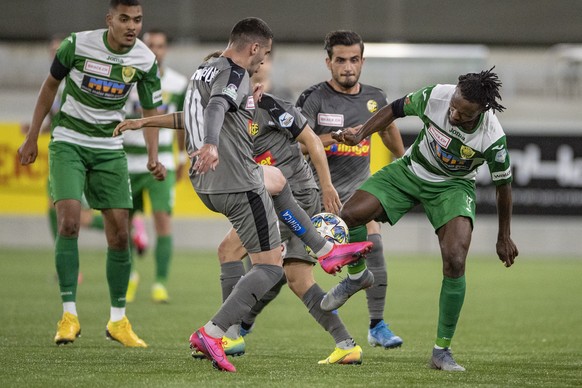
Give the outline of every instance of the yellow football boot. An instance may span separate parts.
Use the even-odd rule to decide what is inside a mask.
[[[147,344],[134,333],[132,329],[131,325],[128,319],[124,316],[122,320],[115,322],[108,321],[106,328],[106,338],[112,340],[116,341],[127,347],[141,347],[146,348]]]
[[[169,301],[169,296],[167,290],[164,285],[160,283],[156,283],[152,288],[152,300],[156,303],[168,303]]]
[[[320,360],[317,364],[362,364],[362,354],[363,352],[359,344],[354,347],[346,350],[342,349],[336,347],[329,357],[324,360]]]
[[[135,301],[136,294],[139,283],[139,275],[137,272],[133,271],[132,270],[128,284],[128,288],[126,294],[126,302],[129,303]]]
[[[57,332],[55,336],[54,340],[57,345],[66,344],[74,342],[76,338],[80,336],[81,330],[79,321],[78,317],[66,311],[57,325]]]

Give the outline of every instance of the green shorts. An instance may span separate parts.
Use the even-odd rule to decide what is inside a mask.
[[[133,211],[144,211],[144,200],[147,191],[153,212],[165,212],[171,215],[175,200],[175,189],[176,175],[175,171],[167,171],[167,175],[165,180],[161,181],[156,180],[151,173],[138,173],[129,175],[130,179],[133,201]]]
[[[458,179],[438,183],[425,181],[413,174],[401,158],[373,174],[359,189],[368,192],[376,197],[381,203],[388,219],[380,219],[376,221],[387,222],[393,225],[405,214],[418,204],[423,204],[426,215],[436,231],[455,217],[462,216],[469,218],[473,225],[475,217],[475,185],[473,181]]]
[[[104,209],[129,209],[133,207],[125,154],[122,149],[118,150],[95,149],[59,141],[51,141],[49,145],[49,175],[51,191],[51,196],[55,202],[66,199],[73,199],[81,201],[84,192],[88,203],[91,208],[99,210]]]

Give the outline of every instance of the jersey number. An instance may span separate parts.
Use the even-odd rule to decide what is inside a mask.
[[[190,145],[192,150],[199,150],[203,145],[204,138],[203,119],[203,108],[201,104],[201,96],[198,89],[190,89],[186,97],[185,105],[188,109],[185,110],[185,126],[188,133]]]

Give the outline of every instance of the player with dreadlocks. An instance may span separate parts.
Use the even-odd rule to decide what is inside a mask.
[[[395,101],[381,109],[358,130],[349,128],[335,134],[334,139],[349,145],[357,144],[364,138],[381,128],[386,128],[394,119],[406,116],[417,116],[425,123],[414,143],[401,158],[385,167],[369,178],[344,205],[340,215],[350,227],[350,235],[363,225],[373,220],[394,224],[416,205],[421,204],[438,237],[443,263],[443,279],[440,293],[437,335],[429,367],[449,371],[465,371],[453,358],[450,347],[464,299],[465,291],[465,264],[471,238],[475,216],[475,177],[478,167],[487,163],[496,191],[499,226],[496,253],[506,267],[510,267],[519,253],[510,236],[510,226],[512,210],[511,182],[512,177],[505,133],[494,113],[506,109],[498,103],[501,83],[492,70],[461,75],[457,85],[435,85],[426,87]],[[358,283],[346,278],[326,294],[321,303],[322,309],[329,311],[340,307],[352,295],[359,290]]]

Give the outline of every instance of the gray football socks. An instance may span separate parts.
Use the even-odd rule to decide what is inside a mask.
[[[251,309],[248,313],[243,316],[242,320],[247,326],[251,326],[255,321],[256,318],[266,306],[273,300],[274,300],[281,290],[283,286],[288,282],[285,276],[282,276],[280,280],[268,291],[265,294]]]
[[[244,276],[246,272],[242,261],[236,261],[234,262],[227,262],[221,264],[221,271],[220,278],[222,293],[222,297],[223,303],[231,293],[233,289],[240,279]]]
[[[219,310],[211,320],[213,323],[225,332],[232,325],[239,323],[241,319],[264,295],[268,291],[280,280],[283,275],[283,268],[275,265],[260,264],[256,264],[244,277],[240,279],[228,297],[224,302]]]
[[[272,197],[275,209],[280,220],[289,227],[291,231],[301,239],[303,243],[310,247],[315,252],[319,252],[325,246],[326,241],[317,231],[311,222],[310,218],[307,214],[297,203],[292,194],[289,184],[287,182],[284,188],[279,194]]]
[[[313,317],[325,330],[331,334],[337,344],[341,344],[342,341],[351,340],[352,338],[340,318],[338,314],[323,311],[320,306],[320,303],[325,293],[318,284],[314,284],[304,295],[302,299],[309,312]]]
[[[380,234],[368,234],[368,240],[374,244],[371,252],[367,255],[366,260],[367,267],[374,274],[374,282],[373,286],[366,289],[367,302],[370,318],[371,319],[383,319],[386,298],[387,286],[387,273],[384,255],[383,254],[383,246],[381,236]]]

